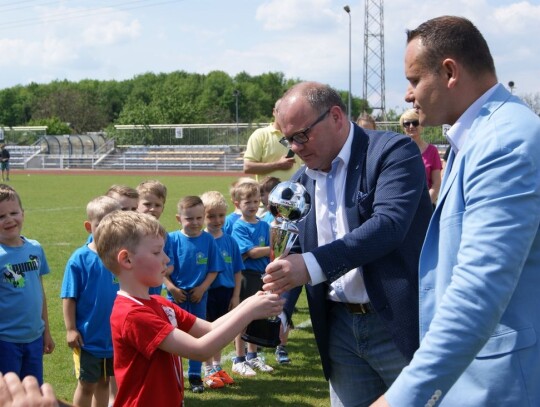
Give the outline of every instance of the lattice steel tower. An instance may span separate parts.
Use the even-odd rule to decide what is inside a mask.
[[[365,0],[364,42],[363,94],[363,98],[369,101],[370,106],[374,111],[374,115],[380,120],[386,120],[385,97],[385,75],[384,42],[384,23],[383,0]]]

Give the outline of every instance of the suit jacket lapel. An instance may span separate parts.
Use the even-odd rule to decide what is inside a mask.
[[[349,161],[347,171],[344,200],[345,204],[346,215],[349,227],[351,230],[359,225],[360,221],[357,203],[360,194],[364,194],[369,191],[360,191],[361,187],[360,183],[363,170],[366,169],[367,150],[369,143],[368,137],[363,133],[361,129],[355,126]]]
[[[456,156],[453,149],[451,149],[448,160],[443,179],[440,193],[438,199],[438,206],[443,202],[451,184],[452,184],[457,174],[456,170],[459,166],[455,164]]]
[[[311,209],[307,217],[298,223],[300,243],[303,251],[308,251],[318,246],[316,221],[315,196],[315,181],[306,175],[304,174],[306,181],[304,185],[311,198]]]

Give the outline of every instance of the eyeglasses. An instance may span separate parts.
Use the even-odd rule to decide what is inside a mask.
[[[289,148],[291,148],[293,143],[294,142],[298,144],[304,144],[310,140],[308,135],[311,130],[319,123],[323,121],[328,114],[332,108],[329,108],[315,120],[315,122],[303,130],[296,132],[292,136],[288,137],[283,137],[280,141],[280,143]]]
[[[419,120],[414,120],[412,121],[404,121],[403,123],[403,127],[406,128],[410,127],[411,124],[414,127],[418,127],[419,125]]]

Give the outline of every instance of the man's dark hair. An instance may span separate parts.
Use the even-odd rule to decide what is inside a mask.
[[[440,69],[441,63],[445,58],[452,58],[464,65],[467,69],[476,74],[489,73],[496,75],[493,59],[488,46],[480,31],[468,19],[454,16],[442,16],[424,22],[414,30],[407,30],[407,43],[418,37],[425,48],[423,56],[425,67],[431,71],[436,71]]]

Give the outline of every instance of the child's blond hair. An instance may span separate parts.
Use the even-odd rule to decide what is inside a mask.
[[[187,196],[180,199],[177,205],[177,210],[179,215],[180,214],[186,209],[197,206],[199,205],[204,206],[203,202],[199,196]]]
[[[17,201],[22,210],[22,202],[19,195],[15,190],[15,189],[10,186],[6,184],[0,184],[0,202],[13,200]]]
[[[240,185],[244,183],[253,183],[257,184],[257,182],[255,179],[248,177],[241,177],[236,180],[236,181],[232,183],[229,189],[229,193],[231,197],[231,198],[234,202],[234,197],[235,189]]]
[[[108,196],[98,196],[89,202],[86,207],[86,212],[88,221],[93,222],[99,222],[108,214],[116,210],[121,210],[121,206],[118,201]]]
[[[224,197],[219,191],[207,191],[201,195],[201,199],[205,208],[205,211],[212,210],[220,209],[221,210],[226,211],[228,206]]]
[[[140,197],[149,194],[155,195],[157,197],[162,200],[165,205],[167,194],[167,189],[164,184],[157,180],[149,180],[141,182],[136,189]]]
[[[236,186],[232,195],[233,202],[238,202],[243,199],[247,199],[255,197],[260,197],[260,185],[256,182],[245,182]]]
[[[137,199],[139,198],[139,194],[136,189],[133,188],[125,185],[114,184],[109,188],[105,194],[106,196],[110,196],[115,193],[121,196],[124,196],[128,198]]]
[[[106,267],[115,274],[119,273],[117,258],[119,252],[124,249],[135,252],[142,239],[146,237],[160,237],[165,238],[166,232],[163,226],[152,216],[147,214],[130,211],[114,211],[104,217],[101,221],[94,234],[94,240],[96,244],[96,249],[99,256]]]

